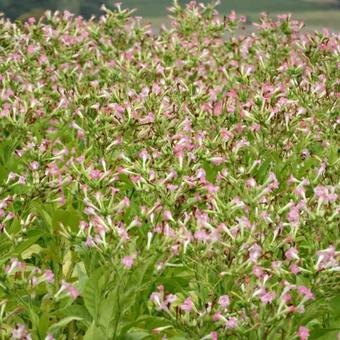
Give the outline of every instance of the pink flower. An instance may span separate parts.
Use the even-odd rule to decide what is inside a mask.
[[[93,180],[97,179],[101,177],[102,173],[100,170],[99,170],[94,169],[90,171],[89,176],[92,180]]]
[[[131,256],[125,256],[122,260],[122,265],[123,263],[124,267],[129,269],[133,266],[134,260],[135,259]]]
[[[39,163],[36,161],[34,161],[30,163],[30,166],[31,170],[37,170],[39,167]]]
[[[130,199],[126,196],[125,196],[120,203],[120,204],[122,207],[126,207],[126,208],[130,206]]]
[[[176,301],[177,299],[176,295],[172,294],[168,294],[170,295],[167,295],[166,300],[166,302],[170,304]]]
[[[190,312],[193,308],[193,304],[192,299],[193,298],[189,297],[181,304],[180,308],[184,311]]]
[[[295,259],[298,260],[299,258],[297,249],[293,247],[292,247],[288,249],[285,253],[286,258],[289,260]]]
[[[219,165],[225,162],[225,158],[224,157],[216,156],[217,157],[213,157],[210,159],[213,164],[215,165]]]
[[[219,187],[214,185],[210,183],[207,183],[205,186],[205,187],[210,194],[214,194],[218,192],[219,191]]]
[[[81,230],[86,230],[90,227],[89,226],[88,222],[87,222],[83,220],[81,222],[80,220],[79,227]]]
[[[32,25],[35,23],[36,23],[36,19],[34,17],[30,17],[29,19],[28,17],[28,23]]]
[[[149,155],[147,151],[148,150],[143,149],[145,150],[143,150],[139,153],[139,157],[145,162],[149,157]]]
[[[74,287],[75,286],[69,285],[68,289],[67,289],[70,295],[73,299],[75,299],[80,295],[79,291]]]
[[[306,300],[314,299],[314,296],[311,290],[308,288],[304,286],[298,286],[298,288],[297,288],[300,294],[301,293],[303,295],[308,299]]]
[[[254,188],[256,186],[256,182],[254,178],[251,178],[247,180],[246,183],[246,187],[249,188]]]
[[[260,297],[261,301],[266,304],[271,303],[274,298],[275,298],[276,294],[275,292],[268,292],[264,291],[264,292]]]
[[[299,267],[295,264],[294,263],[289,266],[289,267],[292,273],[294,274],[298,274],[300,271]]]
[[[309,329],[303,326],[300,326],[298,330],[297,335],[299,336],[300,340],[307,340],[310,334],[309,331]]]
[[[168,210],[164,212],[163,216],[166,221],[173,220],[172,214],[171,211]]]
[[[36,277],[32,277],[31,281],[32,285],[32,286],[36,286],[38,283],[38,279]]]
[[[220,133],[224,141],[227,142],[234,137],[234,134],[226,129],[224,128],[223,127],[220,131]]]
[[[178,188],[178,185],[168,184],[166,186],[168,190],[173,192],[174,191]]]
[[[252,271],[255,276],[259,278],[263,276],[264,272],[262,267],[258,266],[254,266]]]
[[[220,311],[218,311],[212,316],[212,320],[215,321],[219,321],[222,317],[222,315]]]
[[[207,233],[203,230],[199,230],[195,232],[194,237],[194,238],[198,240],[205,241],[209,238],[208,237]]]
[[[95,211],[94,208],[90,207],[86,207],[84,210],[84,213],[88,215],[95,215]]]
[[[218,338],[217,332],[213,331],[215,332],[211,332],[210,335],[212,340],[217,340]]]
[[[10,220],[14,219],[15,215],[13,212],[9,212],[6,217],[6,220]]]
[[[230,21],[235,21],[237,18],[236,12],[233,10],[232,10],[229,15],[228,18]]]
[[[260,257],[262,250],[262,249],[259,245],[255,243],[254,245],[249,248],[249,258],[251,262],[256,263],[258,258]]]
[[[36,51],[36,47],[33,45],[29,45],[27,48],[27,52],[30,54],[34,54]]]
[[[214,116],[220,116],[222,113],[223,107],[223,103],[221,102],[217,102],[214,107],[213,112]]]
[[[319,186],[314,189],[315,196],[321,201],[325,203],[332,202],[334,202],[337,198],[337,194],[333,193],[330,193],[328,188],[324,186]]]
[[[230,303],[230,300],[228,295],[223,295],[219,298],[218,302],[221,307],[224,308],[228,307]]]
[[[73,299],[76,299],[80,294],[78,290],[71,284],[64,281],[62,282],[61,291],[66,290],[70,295]]]
[[[17,324],[16,328],[12,330],[12,335],[13,339],[27,340],[31,340],[31,336],[29,335],[25,326],[26,325],[21,324]]]
[[[153,292],[150,297],[150,300],[154,303],[158,305],[161,305],[161,296],[159,292]]]
[[[280,14],[276,16],[278,17],[277,18],[282,20],[286,20],[288,18],[288,14]]]
[[[282,301],[285,303],[289,302],[292,298],[291,294],[287,293],[282,296]]]
[[[69,20],[75,15],[73,14],[67,10],[66,9],[63,13],[63,15],[66,20]]]
[[[90,236],[87,236],[87,238],[85,244],[87,247],[91,247],[95,246],[95,243],[92,237],[93,236],[88,235]]]
[[[233,329],[237,327],[238,323],[238,322],[237,318],[233,317],[229,317],[226,322],[226,324],[225,322],[226,328],[231,329]]]
[[[44,54],[39,57],[39,62],[42,64],[44,64],[48,62],[48,57]]]
[[[45,272],[45,278],[48,283],[53,283],[54,281],[54,273],[49,269],[48,268]]]
[[[206,173],[204,169],[203,168],[199,168],[196,173],[197,180],[198,179],[199,179],[201,183],[205,183],[206,182],[205,175],[206,177]]]
[[[320,270],[324,268],[335,266],[337,266],[337,261],[335,257],[336,256],[335,247],[333,246],[331,246],[327,248],[328,249],[318,251],[317,254],[318,258],[316,266],[317,269]]]
[[[292,206],[288,214],[288,220],[289,222],[294,224],[298,224],[300,220],[299,210],[295,205],[293,206]]]
[[[243,228],[251,229],[252,227],[252,225],[248,218],[245,216],[243,216],[239,218],[237,217],[236,219],[238,220],[240,228],[241,227],[245,227]]]

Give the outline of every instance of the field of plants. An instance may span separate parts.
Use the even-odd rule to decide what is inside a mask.
[[[254,25],[254,33],[242,34],[246,18],[232,11],[220,16],[213,5],[196,4],[193,0],[185,8],[175,3],[170,7],[171,25],[156,34],[129,11],[117,4],[110,10],[103,6],[104,15],[97,19],[85,20],[66,11],[60,14],[47,13],[37,22],[33,17],[24,24],[0,17],[0,339],[65,340],[140,340],[144,339],[193,340],[225,339],[276,340],[338,340],[340,333],[340,260],[339,241],[340,211],[340,79],[340,35],[326,31],[302,32],[303,23],[285,14],[272,17],[263,12]]]

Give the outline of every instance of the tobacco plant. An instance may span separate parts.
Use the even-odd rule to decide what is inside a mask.
[[[272,18],[263,12],[250,33],[243,33],[243,27],[247,19],[232,12],[224,16],[215,10],[215,4],[205,5],[192,1],[184,8],[175,3],[169,8],[171,24],[156,33],[118,3],[110,10],[103,6],[104,16],[87,20],[67,12],[48,12],[38,21],[31,17],[25,24],[0,17],[0,339],[260,339],[337,339],[340,330],[339,247],[340,186],[339,33],[304,31],[303,24],[285,14]]]

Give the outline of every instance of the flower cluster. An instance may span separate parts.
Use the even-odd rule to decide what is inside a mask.
[[[303,31],[303,23],[291,19],[290,15],[280,15],[273,19],[263,12],[250,33],[241,34],[247,19],[232,12],[223,17],[213,6],[191,1],[185,8],[175,3],[170,9],[171,25],[156,34],[137,17],[117,4],[112,11],[103,6],[104,16],[87,20],[69,13],[46,13],[40,20],[23,23],[0,19],[0,334],[17,339],[97,338],[102,339],[134,338],[185,339],[305,339],[322,333],[330,339],[337,336],[339,251],[340,173],[339,138],[340,112],[339,33]]]

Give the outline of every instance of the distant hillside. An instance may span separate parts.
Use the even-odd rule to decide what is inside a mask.
[[[251,19],[255,19],[259,12],[266,11],[270,13],[277,13],[290,12],[297,16],[301,19],[306,18],[309,25],[318,26],[328,26],[334,29],[340,29],[340,0],[237,0],[221,0],[218,9],[222,14],[229,13],[233,8],[236,12],[248,15]],[[112,6],[113,0],[35,0],[0,0],[0,11],[12,19],[25,19],[30,16],[39,17],[45,9],[58,10],[67,9],[74,13],[82,15],[88,19],[92,14],[98,16],[102,14],[99,9],[103,2],[108,7]],[[168,15],[166,8],[171,5],[172,0],[121,0],[124,8],[137,8],[137,14],[157,22],[164,19]],[[189,0],[179,0],[179,3],[184,4],[189,2]],[[201,2],[207,3],[210,1],[202,1]]]

